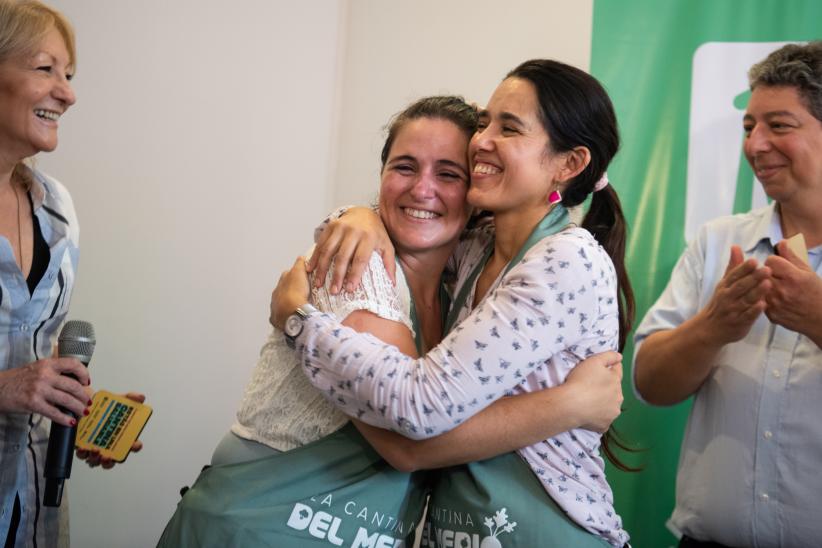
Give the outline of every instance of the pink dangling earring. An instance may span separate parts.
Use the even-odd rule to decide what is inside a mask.
[[[557,190],[553,190],[549,195],[548,200],[549,204],[553,205],[558,203],[561,202],[562,198],[561,193]]]

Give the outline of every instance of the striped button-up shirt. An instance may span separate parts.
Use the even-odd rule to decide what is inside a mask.
[[[0,371],[6,371],[53,355],[59,330],[67,314],[77,266],[79,229],[71,197],[59,182],[35,171],[33,184],[29,192],[35,217],[51,253],[47,269],[32,295],[15,260],[11,247],[4,238],[0,238]],[[50,421],[42,416],[30,414],[0,414],[0,539],[4,539],[9,527],[16,496],[20,499],[21,513],[15,546],[49,547],[68,544],[67,500],[64,496],[61,508],[43,508],[42,495],[44,486],[43,467],[48,439]]]

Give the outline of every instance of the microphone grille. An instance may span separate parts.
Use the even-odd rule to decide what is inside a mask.
[[[90,356],[93,354],[96,342],[93,325],[89,322],[78,320],[71,320],[66,322],[60,333],[58,340],[58,353],[62,356]]]

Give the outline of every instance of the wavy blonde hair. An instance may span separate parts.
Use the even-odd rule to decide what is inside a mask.
[[[37,0],[0,0],[0,63],[16,56],[32,54],[51,29],[57,29],[64,41],[72,68],[76,67],[76,51],[74,30],[67,18],[60,12]],[[15,166],[12,175],[28,189],[32,180],[31,168],[21,161]]]
[[[0,0],[0,63],[12,56],[32,53],[38,46],[48,32],[53,28],[59,32],[64,40],[72,67],[76,66],[76,54],[74,30],[67,18],[60,12],[46,5],[38,0]]]

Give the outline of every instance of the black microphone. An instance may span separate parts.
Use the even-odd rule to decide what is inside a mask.
[[[70,477],[76,436],[76,427],[69,427],[52,421],[46,456],[44,474],[46,481],[43,502],[44,506],[51,507],[60,507],[63,490],[64,480]],[[60,333],[58,340],[58,355],[62,358],[75,358],[87,366],[91,359],[96,343],[93,326],[88,322],[77,320],[71,320],[66,323]],[[60,408],[76,419],[73,413]]]

